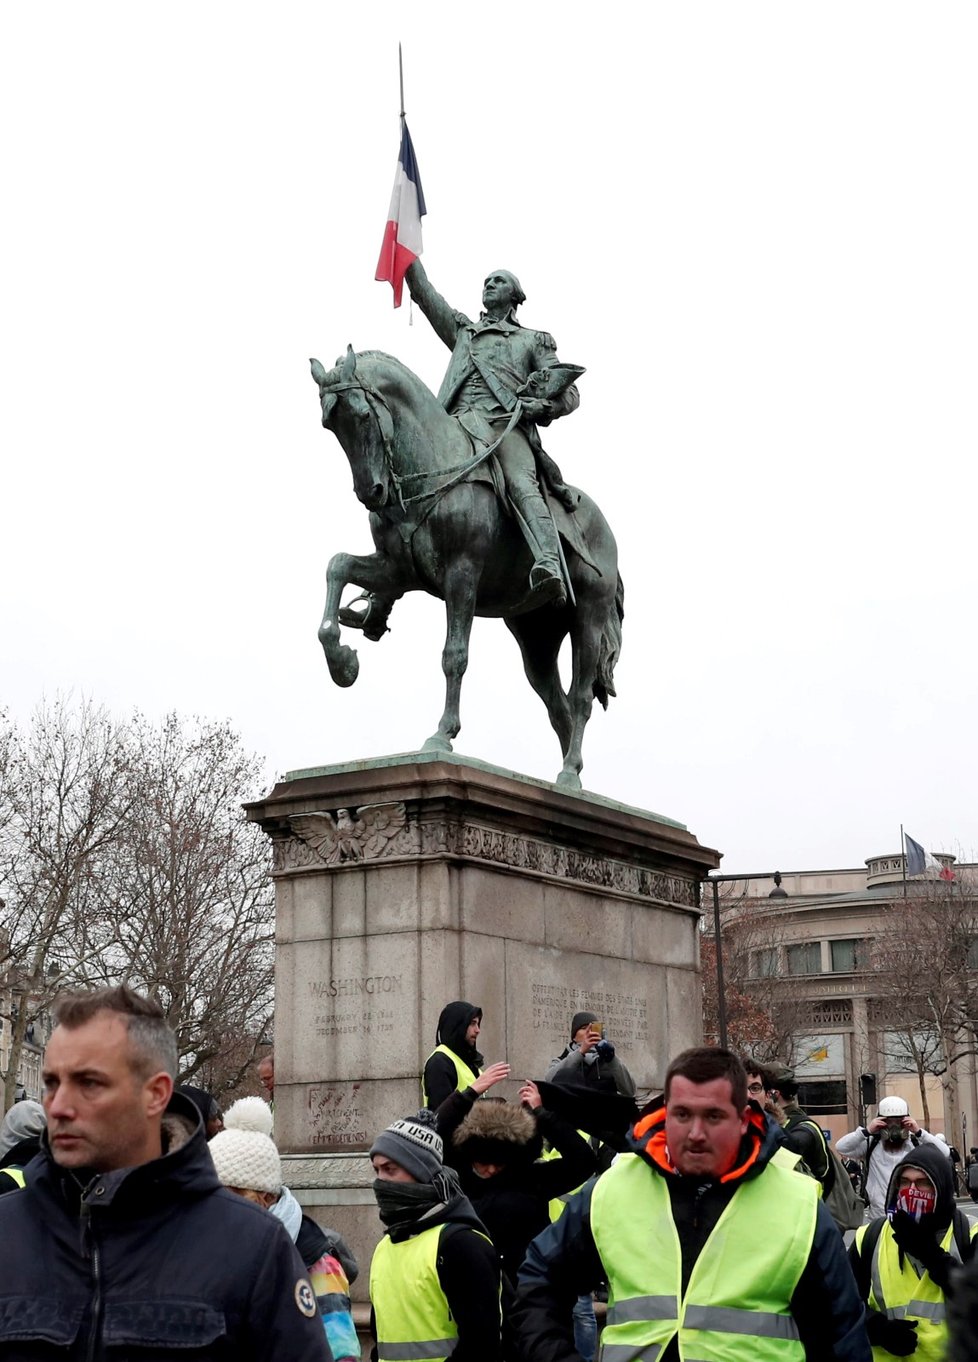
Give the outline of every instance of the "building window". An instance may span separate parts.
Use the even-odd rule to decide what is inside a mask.
[[[831,972],[851,973],[866,969],[868,964],[868,943],[863,939],[844,939],[830,942],[831,962]]]
[[[847,1084],[843,1079],[834,1081],[818,1081],[799,1084],[798,1103],[811,1116],[846,1114],[848,1110],[847,1097]]]
[[[819,942],[811,942],[792,945],[787,947],[787,971],[789,975],[812,975],[821,973],[821,948]]]
[[[972,969],[978,969],[978,936],[973,936],[968,939],[966,958],[966,967]]]
[[[755,978],[766,978],[778,976],[778,954],[776,946],[757,950],[751,953],[751,975]]]

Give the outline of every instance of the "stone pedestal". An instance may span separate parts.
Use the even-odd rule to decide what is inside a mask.
[[[588,794],[575,793],[452,755],[413,755],[292,773],[246,810],[272,837],[276,894],[275,1120],[278,1145],[292,1155],[286,1175],[298,1197],[323,1221],[342,1231],[365,1259],[379,1235],[365,1152],[381,1127],[420,1105],[419,1077],[444,1003],[461,997],[485,1009],[479,1048],[489,1062],[507,1058],[516,1077],[499,1091],[511,1098],[523,1077],[539,1078],[568,1041],[571,1015],[586,1007],[599,1015],[641,1090],[660,1083],[670,1055],[700,1038],[697,883],[720,859],[678,823]]]

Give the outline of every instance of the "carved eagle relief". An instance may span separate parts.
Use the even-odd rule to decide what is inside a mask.
[[[398,802],[363,807],[357,811],[350,808],[339,808],[334,814],[326,810],[289,816],[289,822],[293,832],[315,851],[325,863],[331,865],[379,857],[407,824],[405,804]]]

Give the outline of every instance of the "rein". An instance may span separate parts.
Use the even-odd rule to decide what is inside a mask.
[[[362,392],[372,412],[381,435],[388,472],[395,487],[400,508],[405,511],[407,506],[428,499],[437,498],[465,479],[467,475],[487,460],[513,430],[522,414],[522,404],[518,399],[503,432],[470,461],[443,469],[419,471],[402,475],[396,471],[391,439],[378,411],[378,406],[383,407],[393,430],[394,420],[387,401],[379,391],[358,379],[330,384],[327,391],[333,393],[356,389]],[[419,479],[428,479],[446,476],[447,481],[432,489],[405,496],[402,489],[404,484]]]

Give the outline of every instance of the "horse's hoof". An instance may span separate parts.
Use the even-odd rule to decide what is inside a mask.
[[[352,685],[357,679],[359,670],[359,663],[356,651],[342,644],[339,648],[326,652],[327,661],[331,678],[336,685],[346,688]]]
[[[573,770],[563,769],[557,776],[555,784],[559,787],[578,791],[583,789],[582,784],[579,774]]]
[[[431,752],[452,752],[453,748],[450,740],[444,733],[437,732],[426,740],[421,749],[422,751]]]

